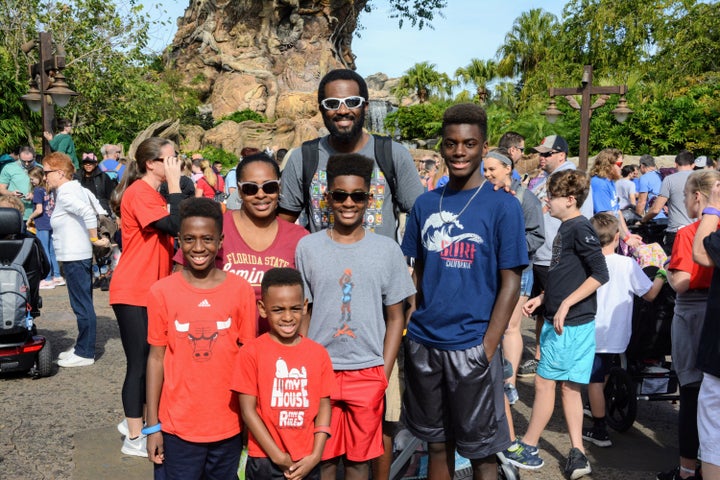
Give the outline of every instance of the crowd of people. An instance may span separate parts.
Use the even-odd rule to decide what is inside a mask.
[[[244,148],[239,163],[223,176],[219,167],[198,154],[184,157],[170,140],[154,137],[141,142],[131,162],[122,160],[122,146],[103,145],[101,162],[91,151],[73,159],[72,125],[64,120],[57,134],[45,134],[55,152],[39,160],[30,146],[0,159],[0,205],[19,208],[29,230],[37,234],[53,267],[39,288],[66,286],[79,329],[74,347],[58,356],[59,367],[86,367],[95,363],[94,270],[100,251],[121,251],[109,278],[109,297],[118,325],[127,365],[121,396],[125,417],[117,427],[124,437],[121,453],[150,458],[156,478],[236,478],[241,464],[247,479],[335,479],[340,468],[347,479],[389,478],[395,435],[403,428],[428,444],[428,479],[452,479],[456,452],[470,461],[475,479],[497,478],[497,459],[526,470],[544,467],[539,441],[553,413],[558,382],[571,447],[563,471],[570,479],[592,473],[583,442],[609,448],[603,388],[615,355],[623,353],[630,342],[634,295],[652,303],[667,281],[677,295],[672,326],[672,362],[680,383],[678,466],[657,476],[658,480],[720,479],[719,287],[720,283],[720,176],[709,158],[680,152],[671,171],[658,169],[652,156],[642,155],[638,166],[628,165],[617,148],[602,149],[586,174],[571,163],[566,139],[551,134],[530,150],[539,162],[536,172],[517,172],[526,151],[523,135],[507,131],[495,149],[488,146],[486,112],[476,104],[456,104],[444,112],[438,153],[415,160],[404,146],[363,130],[368,98],[367,83],[352,70],[339,69],[325,75],[318,86],[318,106],[329,135],[291,150]],[[662,229],[663,260],[652,279],[627,252],[641,248],[645,240],[634,231],[650,222]],[[535,376],[531,415],[526,432],[515,431],[512,405],[518,400],[517,377]],[[523,364],[522,316],[535,317],[536,348]],[[584,428],[582,390],[587,389],[593,424]],[[117,235],[108,234],[99,224],[107,216],[118,226]]]

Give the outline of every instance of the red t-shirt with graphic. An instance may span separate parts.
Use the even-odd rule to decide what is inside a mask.
[[[284,267],[295,268],[295,250],[300,239],[309,233],[305,228],[278,218],[278,231],[274,241],[265,251],[254,251],[243,239],[235,224],[231,210],[224,212],[223,223],[223,230],[224,238],[222,247],[218,252],[216,259],[216,267],[222,270],[240,276],[249,282],[255,291],[256,301],[261,298],[261,283],[265,272],[270,269]],[[268,331],[267,322],[258,316],[258,333],[262,334]],[[172,260],[184,266],[184,260],[181,251],[178,251]]]
[[[323,346],[302,336],[299,343],[292,346],[280,344],[266,333],[243,347],[238,356],[232,387],[237,392],[257,397],[257,411],[278,447],[289,454],[295,462],[312,453],[315,426],[314,421],[318,411],[320,398],[329,397],[335,385],[335,378],[330,358]],[[248,440],[248,452],[250,457],[268,457],[250,432]]]
[[[699,226],[700,220],[679,229],[674,242],[672,252],[668,266],[668,270],[678,270],[690,273],[689,290],[704,289],[709,289],[713,273],[713,268],[701,266],[693,261],[692,254],[692,247],[695,235]]]
[[[192,442],[212,442],[229,438],[239,433],[241,429],[238,396],[231,391],[233,372],[240,349],[239,344],[246,344],[256,337],[255,303],[252,289],[246,281],[229,274],[220,285],[211,289],[201,289],[191,286],[183,277],[182,271],[158,281],[151,287],[148,300],[148,344],[166,347],[164,361],[164,378],[159,407],[159,419],[162,424],[162,431]]]
[[[138,306],[147,306],[147,298],[150,287],[159,279],[170,275],[172,268],[172,259],[174,247],[172,236],[150,227],[152,223],[169,215],[167,203],[164,197],[143,180],[136,180],[125,190],[121,203],[121,226],[123,250],[118,265],[114,271],[109,288],[110,304],[124,304]]]

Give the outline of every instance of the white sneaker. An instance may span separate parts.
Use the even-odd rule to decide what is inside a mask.
[[[121,421],[121,422],[117,424],[117,429],[121,435],[125,437],[129,436],[129,428],[127,423],[127,419],[126,418]]]
[[[56,285],[52,280],[49,281],[45,280],[41,280],[39,285],[39,289],[53,289],[57,286]]]
[[[89,358],[81,357],[77,355],[74,352],[64,359],[61,359],[57,361],[58,366],[67,368],[74,367],[78,367],[89,366],[94,364],[94,358]]]
[[[128,455],[144,457],[148,457],[146,443],[146,435],[141,435],[134,439],[131,439],[127,436],[125,437],[121,451],[123,454]]]
[[[63,352],[62,352],[58,355],[58,359],[61,360],[65,360],[69,358],[70,356],[74,354],[74,349],[75,347],[74,346],[69,349]]]

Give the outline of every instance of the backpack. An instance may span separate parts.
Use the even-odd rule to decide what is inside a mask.
[[[102,171],[112,179],[116,184],[119,183],[119,172],[123,165],[122,163],[118,162],[115,168],[110,170],[109,170],[101,164],[99,166],[100,170]]]
[[[30,287],[27,275],[23,266],[31,254],[34,243],[34,238],[24,238],[20,249],[14,259],[9,263],[0,264],[0,331],[4,330],[14,333],[18,333],[32,327],[32,321],[30,301]]]
[[[309,220],[311,214],[311,210],[310,189],[313,177],[318,168],[319,160],[319,147],[320,137],[312,140],[304,142],[301,147],[302,159],[302,181],[303,203],[307,215]],[[374,139],[374,152],[375,162],[384,176],[390,189],[393,199],[397,199],[397,182],[393,160],[392,151],[392,138],[385,136],[373,135]],[[398,216],[396,205],[393,209],[396,221]]]

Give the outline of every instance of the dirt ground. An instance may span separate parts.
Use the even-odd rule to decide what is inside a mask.
[[[0,480],[67,479],[120,479],[124,480],[150,478],[152,470],[147,460],[120,455],[121,439],[114,427],[123,417],[120,393],[124,375],[125,363],[116,322],[108,303],[108,294],[95,289],[95,303],[98,316],[97,355],[94,366],[61,370],[55,365],[52,376],[36,380],[24,375],[0,375]],[[677,464],[677,444],[676,433],[677,405],[668,401],[639,403],[637,421],[627,433],[611,432],[614,447],[602,449],[590,445],[586,447],[594,471],[591,479],[654,479],[656,472],[667,469]],[[52,343],[54,356],[72,346],[76,335],[75,319],[70,309],[65,286],[43,291],[44,306],[41,317],[37,319],[39,329]],[[541,454],[547,464],[542,469],[534,472],[523,471],[521,477],[529,480],[562,479],[561,472],[569,447],[559,402],[553,417],[540,444]],[[520,379],[518,387],[520,399],[513,409],[516,430],[521,434],[525,431],[532,401],[533,379]],[[525,346],[531,346],[534,341],[529,320],[524,321]]]

